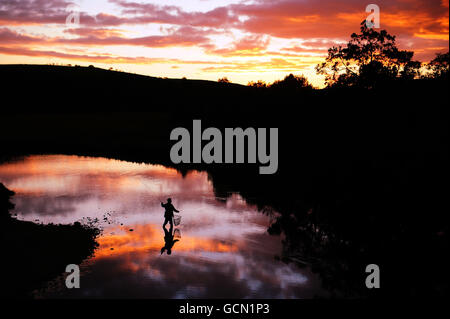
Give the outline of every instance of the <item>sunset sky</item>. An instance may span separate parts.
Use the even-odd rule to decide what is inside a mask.
[[[368,4],[376,3],[381,9],[381,28],[396,36],[400,48],[415,51],[415,59],[425,62],[433,58],[436,52],[448,52],[449,38],[449,0],[279,0],[152,0],[148,1],[106,0],[0,0],[0,63],[94,65],[98,67],[119,69],[125,71],[161,77],[203,79],[214,80],[226,76],[233,82],[246,84],[259,79],[269,82],[282,78],[288,73],[305,74],[315,86],[322,86],[323,80],[315,74],[314,66],[323,60],[329,46],[347,42],[351,33],[359,31],[359,25],[367,16],[365,9]],[[66,24],[66,19],[74,8],[80,10],[80,25]]]

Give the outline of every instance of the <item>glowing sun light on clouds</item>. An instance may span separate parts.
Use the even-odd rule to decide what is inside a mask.
[[[231,81],[245,84],[260,79],[270,82],[283,77],[288,73],[305,74],[316,87],[322,85],[322,79],[315,74],[314,66],[322,60],[330,46],[345,42],[353,32],[358,32],[360,22],[366,18],[364,2],[350,0],[303,1],[283,0],[256,0],[252,1],[230,0],[192,0],[186,1],[166,0],[152,1],[102,0],[87,1],[43,0],[24,0],[0,2],[0,63],[50,63],[94,65],[106,68],[112,67],[127,71],[156,76],[198,78],[215,80],[226,75]],[[381,27],[397,37],[401,48],[416,51],[416,58],[422,61],[428,61],[433,58],[435,53],[448,51],[448,0],[423,0],[395,1],[379,0],[378,4],[381,10]],[[68,5],[72,3],[76,4],[80,12],[80,25],[66,25],[66,19],[69,14]]]

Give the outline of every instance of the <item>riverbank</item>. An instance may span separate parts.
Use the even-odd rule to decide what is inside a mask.
[[[96,238],[99,234],[99,229],[77,223],[70,225],[37,224],[32,222],[17,220],[9,215],[9,211],[13,206],[10,201],[14,193],[0,184],[0,202],[2,219],[0,231],[2,239],[2,262],[0,266],[1,273],[3,274],[1,296],[9,298],[31,298],[33,291],[42,288],[45,283],[64,273],[67,264],[80,264],[87,258],[93,254],[97,245]]]

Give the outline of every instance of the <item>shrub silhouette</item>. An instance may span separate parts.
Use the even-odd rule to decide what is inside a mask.
[[[226,77],[224,77],[217,80],[219,81],[217,82],[222,83],[231,83],[231,81]]]
[[[288,74],[283,80],[280,80],[276,81],[270,85],[270,88],[274,89],[297,90],[309,90],[313,89],[312,85],[311,85],[307,79],[307,78],[302,75],[297,76],[292,74]]]
[[[258,88],[266,88],[268,87],[267,83],[261,80],[259,80],[255,82],[253,81],[248,82],[248,86]]]

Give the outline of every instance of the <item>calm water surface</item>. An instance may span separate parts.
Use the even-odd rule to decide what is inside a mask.
[[[15,162],[0,164],[0,181],[17,193],[12,200],[16,205],[14,212],[22,220],[46,223],[71,223],[88,218],[98,218],[103,234],[98,238],[99,246],[94,256],[81,265],[81,288],[68,290],[64,287],[48,289],[39,293],[39,297],[136,298],[309,298],[323,294],[319,277],[311,272],[308,267],[300,268],[293,264],[286,264],[274,258],[281,254],[283,236],[270,236],[266,231],[274,217],[258,212],[257,208],[249,205],[236,193],[227,198],[218,198],[214,195],[213,186],[206,173],[194,171],[190,172],[184,177],[174,169],[158,165],[140,164],[108,159],[72,156],[51,155],[47,156],[31,156]],[[165,201],[168,197],[172,198],[175,207],[181,211],[182,219],[174,234],[177,240],[170,255],[160,253],[165,243],[162,225],[164,212],[159,201]]]

